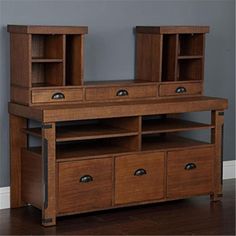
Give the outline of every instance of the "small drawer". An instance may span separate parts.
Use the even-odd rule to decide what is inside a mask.
[[[202,83],[172,83],[174,84],[168,83],[170,84],[161,84],[159,88],[159,94],[161,97],[168,96],[175,96],[192,95],[200,95],[202,92]]]
[[[79,212],[104,208],[111,206],[112,198],[112,158],[105,158],[103,159],[98,159],[77,161],[69,162],[59,163],[58,174],[59,175],[58,182],[58,196],[59,194],[58,203],[58,209],[57,211],[59,214],[71,212]]]
[[[114,99],[118,100],[122,99],[143,98],[149,98],[156,97],[157,95],[157,86],[153,85],[143,85],[141,86],[131,86],[117,87],[119,86],[112,87],[108,87],[90,88],[86,88],[86,100],[89,101],[110,100],[114,100]]]
[[[214,148],[201,148],[197,149],[192,149],[180,151],[174,151],[168,152],[167,165],[167,197],[172,198],[176,198],[195,195],[199,194],[203,194],[210,193],[213,187],[213,162]]]
[[[32,103],[52,103],[71,102],[82,101],[83,99],[83,90],[81,89],[35,89],[33,90],[32,91]]]
[[[117,157],[115,161],[115,204],[122,204],[160,199],[164,197],[164,153],[159,152],[157,153],[152,153],[136,155],[130,155]]]

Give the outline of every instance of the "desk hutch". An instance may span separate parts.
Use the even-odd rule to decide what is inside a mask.
[[[10,122],[11,191],[11,207],[15,208],[30,204],[42,210],[42,225],[47,226],[56,225],[56,217],[86,212],[179,199],[199,195],[210,195],[212,200],[218,200],[222,195],[222,151],[224,111],[227,107],[227,99],[208,97],[203,95],[204,79],[204,58],[205,36],[210,30],[205,26],[188,26],[136,27],[135,79],[128,81],[109,81],[85,82],[84,77],[84,39],[88,27],[62,26],[29,26],[9,25],[11,57],[11,100],[9,104]],[[211,112],[211,122],[203,123],[183,118],[183,114],[204,111]],[[206,130],[210,137],[208,142],[193,137],[195,131]],[[30,141],[32,136],[39,140],[39,146],[32,145]]]

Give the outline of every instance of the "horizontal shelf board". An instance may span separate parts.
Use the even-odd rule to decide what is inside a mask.
[[[32,63],[58,63],[63,62],[63,59],[59,59],[57,58],[53,59],[47,58],[32,58]]]
[[[40,138],[42,137],[42,132],[41,128],[25,128],[27,129],[23,129],[22,131],[27,134],[37,137],[41,137]]]
[[[79,143],[61,144],[57,145],[56,157],[57,161],[58,162],[75,160],[105,157],[106,156],[111,156],[115,154],[128,153],[133,151],[125,147],[120,146],[111,142],[104,143],[97,140],[94,141],[86,141]],[[30,151],[35,153],[39,155],[41,155],[41,147],[34,147],[27,149]]]
[[[54,84],[44,83],[32,83],[32,87],[37,87],[38,88],[43,87],[41,88],[50,87],[60,87],[62,86],[58,86]]]
[[[145,120],[143,121],[142,134],[150,134],[172,132],[184,131],[195,130],[206,129],[210,128],[214,128],[214,125],[205,124],[201,123],[194,122],[186,120],[177,119],[171,118],[167,118],[162,120],[161,119]]]
[[[177,59],[201,59],[204,57],[201,55],[181,55],[177,57],[179,58]]]
[[[56,136],[56,142],[75,141],[85,140],[98,139],[107,138],[122,137],[129,136],[138,135],[138,132],[131,131],[124,129],[106,125],[98,124],[99,125],[93,124],[88,125],[74,126],[69,126],[57,127]],[[41,129],[39,128],[30,128],[28,129],[24,129],[24,132],[34,136],[41,137]]]
[[[165,137],[143,137],[142,144],[142,151],[155,150],[167,150],[178,149],[195,147],[202,146],[212,146],[213,144],[196,140],[191,139],[182,137],[175,135],[168,135]]]

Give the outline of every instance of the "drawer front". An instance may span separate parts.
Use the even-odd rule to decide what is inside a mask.
[[[59,176],[58,181],[58,190],[59,194],[58,207],[58,213],[77,212],[90,210],[109,207],[111,206],[112,198],[112,162],[111,158],[106,158],[102,159],[88,160],[69,162],[59,163],[58,172]]]
[[[81,89],[45,89],[46,90],[42,89],[38,90],[32,90],[32,103],[54,103],[69,102],[82,101],[83,99],[83,90]]]
[[[198,149],[194,149],[179,151],[174,151],[168,152],[167,165],[167,195],[169,198],[182,197],[189,196],[197,194],[210,193],[213,187],[213,162],[214,148],[200,148]]]
[[[159,94],[161,97],[166,96],[175,96],[192,95],[200,95],[202,92],[202,83],[175,83],[173,84],[161,84],[159,88]]]
[[[153,85],[143,85],[141,86],[134,86],[114,87],[108,87],[90,88],[86,88],[86,100],[89,101],[110,100],[114,100],[114,99],[118,100],[122,99],[143,98],[147,98],[156,97],[157,95],[157,86]]]
[[[115,204],[123,204],[135,202],[146,201],[164,198],[164,153],[159,152],[157,153],[153,153],[137,155],[121,156],[116,158],[115,163]]]

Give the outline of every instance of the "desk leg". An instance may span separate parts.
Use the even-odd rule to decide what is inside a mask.
[[[212,111],[212,124],[215,125],[215,129],[212,129],[211,138],[211,142],[216,145],[215,146],[214,167],[213,187],[214,191],[212,195],[211,196],[211,200],[214,201],[220,200],[220,199],[223,195],[222,191],[223,179],[223,138],[224,118],[224,111]]]
[[[21,148],[26,147],[27,147],[27,135],[26,135],[22,133],[22,129],[27,127],[27,119],[17,116],[10,114],[9,118],[10,132],[10,186],[11,184],[10,202],[11,208],[15,208],[23,206],[25,204],[22,202],[21,191]]]
[[[56,225],[56,169],[56,152],[55,147],[56,149],[55,140],[55,123],[44,123],[42,126],[42,146],[43,176],[43,195],[42,218],[42,225],[45,226],[49,226]]]

